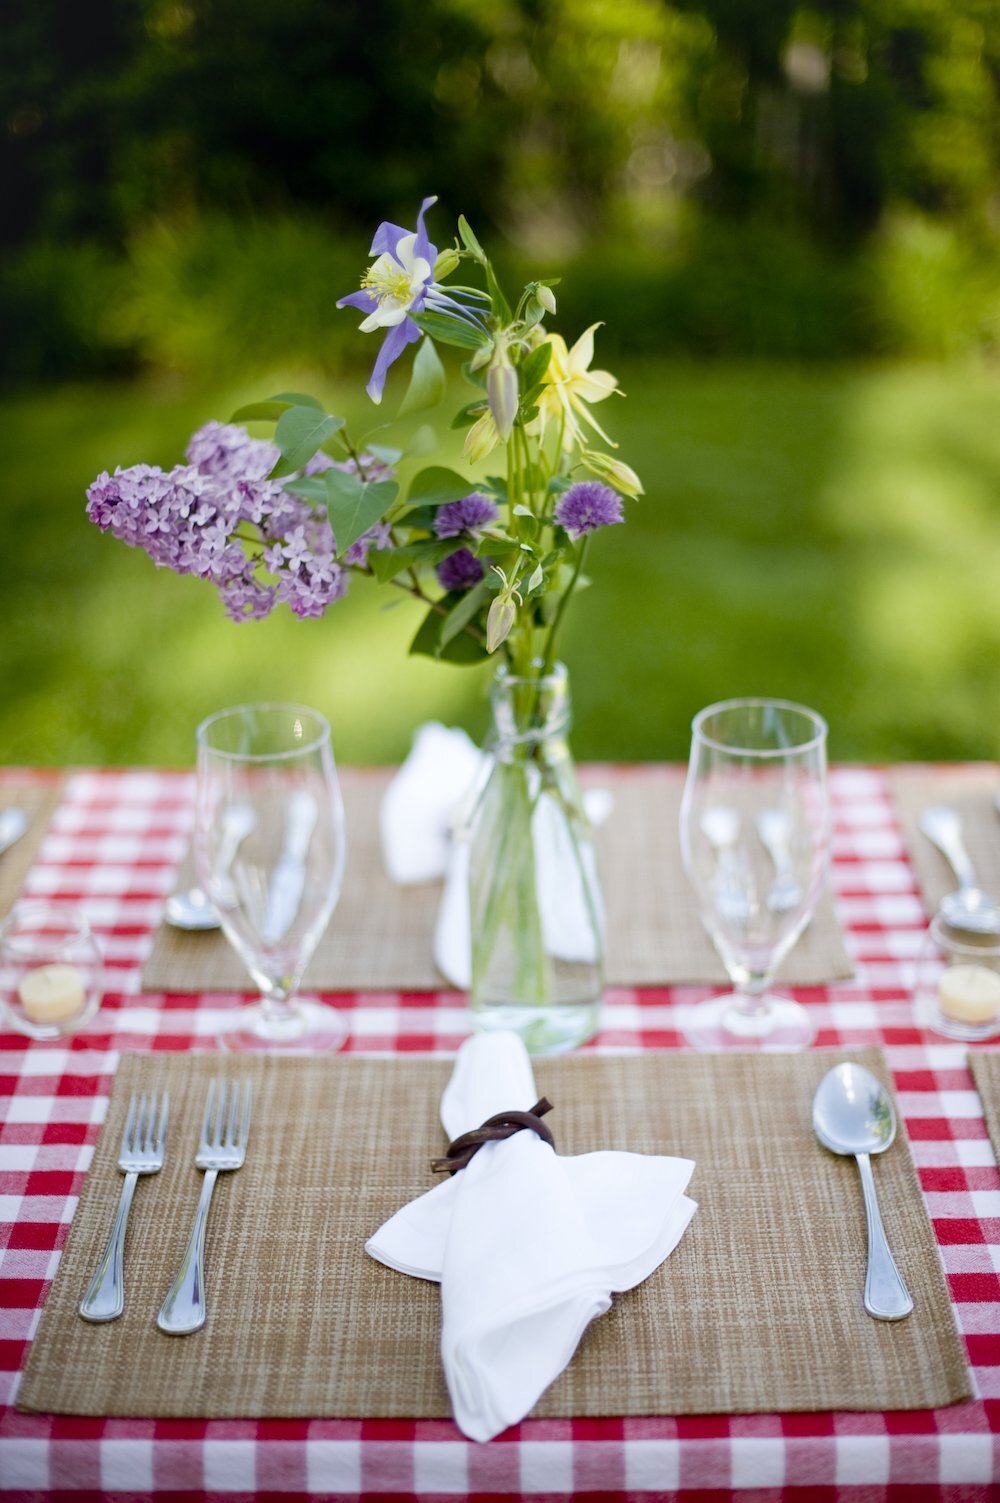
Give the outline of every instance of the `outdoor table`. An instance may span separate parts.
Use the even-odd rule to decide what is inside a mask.
[[[844,766],[830,773],[835,823],[831,883],[856,976],[845,984],[796,990],[817,1018],[817,1046],[882,1045],[889,1063],[975,1382],[976,1399],[935,1411],[686,1417],[527,1420],[486,1445],[471,1443],[446,1420],[105,1420],[19,1413],[13,1408],[18,1383],[105,1115],[120,1052],[210,1049],[233,997],[140,995],[138,974],[190,832],[193,781],[190,773],[132,770],[72,772],[25,885],[24,895],[81,906],[105,948],[107,987],[102,1009],[84,1032],[57,1046],[0,1033],[0,1475],[0,1487],[25,1497],[170,1493],[188,1498],[265,1496],[553,1498],[563,1496],[716,1498],[733,1493],[770,1501],[801,1487],[803,1499],[839,1496],[866,1500],[937,1496],[985,1503],[1000,1476],[1000,1176],[966,1060],[967,1048],[915,1026],[908,972],[927,923],[882,769]],[[330,997],[348,1017],[348,1054],[453,1053],[471,1026],[461,994],[360,992]],[[707,988],[608,989],[597,1051],[679,1050],[679,1009],[709,993]]]

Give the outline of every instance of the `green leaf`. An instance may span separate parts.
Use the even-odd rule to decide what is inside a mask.
[[[414,359],[411,380],[398,412],[398,416],[426,410],[435,406],[442,400],[446,389],[446,374],[432,339],[425,336],[418,348]]]
[[[486,660],[485,646],[481,644],[467,632],[461,631],[443,647],[440,641],[441,627],[445,617],[439,610],[432,608],[424,619],[413,640],[409,650],[411,654],[420,654],[457,664],[471,665]],[[445,596],[440,603],[448,611],[460,602],[465,592],[455,591]]]
[[[324,410],[318,400],[306,394],[294,393],[281,393],[265,400],[248,404],[238,409],[231,417],[230,422],[253,421],[276,421],[292,407],[307,407],[320,411]]]
[[[436,466],[423,469],[414,477],[409,489],[408,500],[411,505],[437,506],[447,502],[462,499],[470,494],[473,489],[472,482],[451,469]]]
[[[275,431],[275,441],[281,451],[281,458],[271,473],[271,478],[281,477],[303,468],[327,439],[345,424],[343,420],[311,407],[295,406],[284,412],[279,419]]]
[[[476,257],[485,260],[485,252],[464,216],[460,215],[458,219],[458,228],[461,239],[466,248]]]
[[[325,505],[327,500],[327,490],[321,475],[297,477],[286,483],[283,489],[288,492],[318,504]]]
[[[274,395],[270,400],[274,402],[283,402],[291,406],[310,407],[323,412],[322,404],[315,398],[308,394],[293,392],[287,392]]]
[[[456,430],[470,426],[487,410],[487,405],[481,399],[468,404],[456,414],[450,425],[452,430]]]
[[[458,602],[443,620],[439,639],[441,648],[445,648],[472,620],[489,598],[489,593],[484,578],[471,588],[463,592]]]
[[[454,544],[450,541],[421,540],[398,548],[374,550],[369,557],[369,563],[379,581],[385,583],[393,579],[399,574],[429,563],[436,563],[454,549]]]
[[[465,349],[478,349],[489,340],[487,335],[465,323],[439,313],[428,312],[426,313],[412,313],[408,316],[427,335],[436,341]]]
[[[423,424],[418,428],[409,441],[406,448],[406,455],[411,458],[421,457],[431,453],[438,447],[438,439],[434,428],[428,424]]]
[[[357,490],[352,493],[336,485],[330,485],[327,506],[331,526],[337,541],[338,557],[342,555],[357,539],[380,519],[394,502],[398,493],[398,484],[392,480],[370,484],[358,484]],[[348,480],[356,480],[355,476],[343,476]],[[326,472],[327,476],[338,472]]]
[[[389,465],[395,465],[403,456],[403,451],[394,447],[377,444],[364,445],[364,452],[369,453],[378,460]]]
[[[551,343],[546,342],[533,351],[530,356],[521,364],[519,372],[522,388],[525,392],[530,392],[537,384],[541,382],[547,371],[551,357],[552,347]]]
[[[433,532],[437,512],[434,506],[421,506],[407,509],[399,519],[399,525],[412,531],[424,531]]]

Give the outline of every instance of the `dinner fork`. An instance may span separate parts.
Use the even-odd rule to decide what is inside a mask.
[[[250,1122],[251,1088],[249,1081],[242,1083],[242,1108],[240,1083],[213,1080],[209,1086],[202,1132],[195,1160],[196,1167],[205,1174],[195,1218],[177,1276],[164,1300],[157,1319],[157,1328],[169,1334],[190,1334],[204,1325],[207,1314],[204,1270],[207,1217],[218,1173],[240,1169],[244,1163]]]
[[[124,1307],[123,1254],[126,1226],[138,1176],[158,1172],[163,1165],[169,1104],[168,1094],[164,1091],[161,1104],[156,1092],[139,1094],[132,1092],[118,1160],[118,1167],[125,1175],[117,1212],[105,1250],[79,1308],[80,1316],[91,1322],[108,1322],[121,1315]]]

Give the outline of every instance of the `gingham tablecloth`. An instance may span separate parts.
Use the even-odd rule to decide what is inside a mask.
[[[11,1406],[105,1113],[119,1051],[211,1048],[225,1010],[244,998],[139,994],[139,970],[191,829],[191,775],[144,770],[73,773],[26,885],[26,894],[81,906],[104,944],[106,1001],[88,1030],[65,1047],[29,1045],[18,1034],[0,1034],[0,1438],[0,1488],[26,1498],[163,1493],[191,1499],[290,1496],[558,1499],[571,1496],[754,1500],[849,1498],[857,1502],[938,1496],[966,1503],[1000,1497],[1000,1179],[963,1047],[915,1028],[908,994],[909,968],[926,924],[882,774],[876,769],[838,768],[830,776],[836,814],[833,887],[858,977],[850,983],[798,992],[815,1011],[821,1045],[881,1044],[887,1051],[979,1397],[939,1411],[527,1421],[486,1445],[472,1444],[446,1421],[180,1421],[100,1420],[19,1414]],[[461,995],[364,993],[335,996],[350,1022],[349,1052],[451,1054],[469,1029]],[[596,1048],[607,1052],[681,1047],[678,1010],[707,994],[703,988],[609,991]]]

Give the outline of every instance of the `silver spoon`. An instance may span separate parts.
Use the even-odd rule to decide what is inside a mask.
[[[0,811],[0,852],[4,851],[24,834],[28,826],[28,819],[23,809],[15,806],[10,806]]]
[[[164,910],[165,921],[173,927],[190,931],[206,931],[220,927],[218,914],[201,887],[195,885],[185,890],[173,893],[166,900]]]
[[[855,1157],[861,1176],[868,1230],[868,1259],[864,1293],[864,1307],[871,1316],[883,1320],[898,1320],[910,1314],[914,1303],[889,1251],[878,1207],[870,1156],[886,1151],[894,1141],[897,1126],[892,1102],[879,1080],[862,1066],[845,1061],[829,1071],[820,1084],[814,1098],[812,1119],[815,1133],[822,1144],[834,1153]]]
[[[256,825],[256,817],[252,809],[245,805],[231,805],[224,811],[222,834],[215,866],[214,879],[215,888],[224,904],[231,887],[229,872],[240,845]],[[198,884],[173,894],[167,898],[164,908],[164,920],[173,927],[190,931],[207,931],[220,927],[220,921],[215,907],[203,889]]]
[[[946,857],[959,882],[959,889],[941,898],[940,911],[946,922],[953,928],[979,934],[1000,934],[1000,905],[995,898],[979,887],[975,871],[964,845],[960,816],[953,809],[941,805],[925,808],[920,814],[918,824],[921,831]]]

